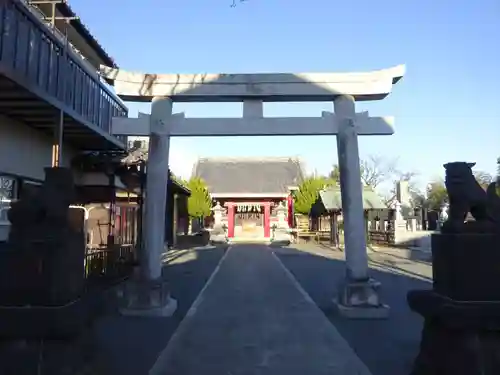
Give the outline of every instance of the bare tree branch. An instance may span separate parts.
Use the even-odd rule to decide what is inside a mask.
[[[362,182],[366,185],[376,188],[379,184],[388,180],[392,178],[397,171],[396,167],[397,165],[397,159],[387,159],[383,157],[371,155],[367,158],[360,161],[361,175]]]
[[[492,175],[486,172],[482,171],[474,171],[473,174],[478,183],[483,186],[486,186],[493,182],[495,179]]]

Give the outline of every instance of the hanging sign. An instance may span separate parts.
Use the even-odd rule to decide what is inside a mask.
[[[246,204],[237,204],[236,208],[238,213],[242,213],[244,212],[246,213],[251,212],[260,213],[261,211],[261,205],[259,204],[250,204],[244,203]]]
[[[0,176],[0,200],[5,200],[9,201],[17,198],[15,192],[16,194],[16,182],[15,178],[10,177],[6,176]]]

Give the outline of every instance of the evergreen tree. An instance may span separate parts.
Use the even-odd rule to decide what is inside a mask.
[[[319,192],[324,188],[336,184],[336,182],[330,179],[323,177],[313,177],[308,178],[303,181],[295,195],[294,209],[296,213],[302,214],[309,215],[310,212],[313,205],[319,197]]]
[[[188,213],[191,218],[200,218],[209,216],[211,213],[212,201],[209,192],[205,183],[201,178],[197,177],[193,177],[188,181],[187,186],[191,190],[191,195],[188,200]]]
[[[443,181],[441,179],[440,181],[436,181],[429,184],[427,188],[427,199],[426,204],[428,208],[434,210],[438,211],[442,206],[448,199],[447,191]]]

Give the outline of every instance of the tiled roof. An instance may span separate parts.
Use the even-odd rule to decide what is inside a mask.
[[[296,158],[289,157],[281,158],[203,158],[198,160],[193,169],[193,176],[202,178],[206,183],[211,193],[262,194],[269,193],[274,194],[283,193],[287,193],[290,186],[298,186],[303,178],[303,173],[300,161]]]
[[[70,6],[67,1],[60,2],[56,6],[64,17],[78,17],[70,21],[75,30],[86,39],[87,43],[92,47],[103,61],[105,65],[111,66],[116,68],[118,67],[113,58],[106,52],[102,46],[98,41],[93,35],[88,28],[81,20]]]
[[[339,188],[333,188],[329,189],[320,191],[320,197],[325,209],[328,211],[340,210],[342,207],[341,192]],[[362,191],[363,197],[363,207],[365,210],[372,209],[387,209],[387,205],[383,203],[382,199],[377,193],[370,189],[366,188]]]
[[[51,0],[44,2],[34,3],[24,0],[23,3],[27,6],[39,10],[37,11],[42,13],[37,15],[38,16],[42,15],[50,18],[51,10],[49,11],[52,2],[54,2],[58,14],[63,17],[68,17],[69,23],[72,27],[85,41],[93,50],[102,61],[104,65],[111,66],[116,68],[118,67],[113,58],[106,52],[102,46],[93,35],[85,24],[81,20],[76,13],[68,3],[68,0],[57,1],[55,0]]]
[[[70,6],[66,0],[55,5],[64,17],[78,17],[70,21],[75,30],[86,39],[87,43],[92,47],[103,61],[105,65],[111,66],[116,68],[118,67],[113,58],[106,52],[102,46],[98,41],[93,35],[88,28],[81,20]]]
[[[127,156],[121,159],[122,164],[131,165],[138,164],[143,162],[147,162],[148,158],[148,152],[147,145],[144,143],[138,142],[131,147],[128,151]],[[182,183],[173,178],[173,174],[169,167],[169,172],[170,176],[169,180],[170,186],[174,188],[176,192],[180,192],[184,194],[190,195],[190,191],[188,187],[183,185]]]

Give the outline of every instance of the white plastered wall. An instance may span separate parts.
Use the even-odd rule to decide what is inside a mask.
[[[21,123],[0,115],[0,174],[7,173],[16,175],[27,178],[38,180],[44,180],[44,167],[51,167],[52,159],[52,140],[46,135]],[[63,166],[69,166],[71,158],[75,155],[75,151],[64,144],[63,149]],[[0,241],[6,239],[8,232],[8,225],[4,225],[0,223]]]
[[[44,134],[21,123],[0,115],[0,173],[9,173],[19,175],[28,178],[40,180],[44,180],[44,167],[51,167],[52,159],[52,140]],[[63,144],[63,166],[69,166],[70,159],[75,155],[75,151]]]

